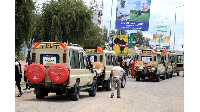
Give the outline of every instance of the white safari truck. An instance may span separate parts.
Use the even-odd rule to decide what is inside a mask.
[[[179,76],[180,76],[180,71],[184,71],[184,66],[183,68],[184,60],[184,55],[183,51],[175,51],[171,50],[170,53],[171,58],[172,58],[171,62],[173,66],[173,72],[178,74],[176,75]]]
[[[160,80],[160,76],[164,81],[166,77],[165,67],[162,60],[163,56],[161,52],[157,52],[156,50],[148,49],[144,49],[146,50],[141,50],[141,53],[140,54],[136,56],[136,60],[137,60],[135,64],[134,68],[136,79],[137,82],[138,80],[139,82],[140,78],[145,79],[145,77],[152,78],[152,79],[156,79],[157,82],[161,81]]]
[[[82,47],[78,45],[70,44],[72,45],[66,45],[65,43],[55,42],[41,42],[37,43],[33,43],[33,46],[32,46],[30,55],[31,59],[31,64],[30,62],[26,72],[27,76],[27,77],[30,82],[31,87],[35,88],[34,94],[35,93],[36,94],[36,98],[38,99],[42,99],[46,96],[48,96],[48,93],[56,93],[56,95],[61,95],[63,94],[70,95],[72,100],[73,100],[77,101],[79,98],[80,90],[86,90],[89,92],[89,96],[95,96],[96,94],[97,87],[95,75],[88,69],[86,69],[85,63],[85,59],[86,55]]]
[[[87,56],[90,56],[90,59],[91,63],[98,62],[102,63],[102,64],[104,68],[101,73],[97,73],[96,71],[97,83],[97,85],[100,86],[104,87],[107,91],[110,91],[111,89],[112,80],[112,76],[111,71],[116,64],[117,60],[116,59],[116,53],[114,51],[110,50],[103,50],[103,48],[101,47],[84,47],[84,48],[86,52]],[[124,88],[126,83],[126,77],[125,74],[122,78],[121,83],[121,87]],[[93,66],[94,68],[94,65]]]

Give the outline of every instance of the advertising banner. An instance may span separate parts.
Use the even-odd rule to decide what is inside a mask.
[[[113,38],[113,49],[116,54],[127,54],[128,52],[128,35],[114,35]]]
[[[150,6],[151,0],[117,0],[116,15],[116,23],[115,28],[118,29],[136,30],[148,31],[149,25],[150,10]]]
[[[170,26],[166,25],[155,25],[154,28],[153,40],[152,44],[156,46],[157,45],[165,46],[169,46],[170,44]]]

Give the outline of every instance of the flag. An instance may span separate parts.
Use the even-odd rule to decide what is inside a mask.
[[[165,49],[161,51],[163,52],[162,53],[166,54],[167,52]]]
[[[155,50],[151,50],[152,53],[156,53],[156,51]]]

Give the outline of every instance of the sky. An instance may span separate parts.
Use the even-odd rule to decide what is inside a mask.
[[[149,29],[148,31],[142,31],[144,37],[148,38],[153,39],[153,35],[154,31],[153,26],[156,25],[169,25],[171,29],[171,33],[170,46],[174,46],[174,32],[175,34],[175,49],[180,50],[184,50],[184,48],[182,48],[182,44],[184,44],[184,4],[184,0],[151,0],[150,9]],[[117,30],[115,29],[116,13],[117,1],[120,1],[118,0],[113,0],[113,4],[112,5],[112,0],[103,0],[103,7],[102,26],[101,24],[102,27],[105,26],[110,30],[110,19],[111,21],[111,30]],[[36,0],[38,5],[50,0]],[[83,0],[87,6],[89,6],[91,0]],[[175,23],[175,12],[176,14],[176,26]],[[132,30],[130,31],[129,29],[129,32],[137,32]],[[135,1],[133,0],[126,0],[126,2],[129,1]],[[111,7],[112,9],[112,18],[111,15]],[[170,48],[173,49],[173,47]]]
[[[149,29],[148,31],[142,31],[143,35],[143,36],[148,38],[153,39],[153,26],[156,25],[169,25],[170,27],[172,32],[171,33],[170,46],[173,46],[174,44],[174,31],[175,33],[175,49],[182,50],[182,44],[184,44],[184,6],[184,1],[182,0],[151,0],[150,9]],[[111,30],[115,29],[115,20],[116,22],[115,13],[116,15],[115,9],[117,5],[117,0],[113,0],[113,5],[110,4],[112,4],[112,0],[104,0],[103,3],[104,1],[103,18],[102,26],[104,26],[104,25],[110,29],[110,25],[108,21],[111,19]],[[175,23],[175,11],[176,13],[176,26]],[[111,8],[112,6],[112,14],[113,14],[111,18]],[[180,6],[182,7],[179,7]],[[177,7],[179,8],[176,8]]]

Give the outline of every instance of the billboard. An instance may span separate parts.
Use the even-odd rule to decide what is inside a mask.
[[[128,35],[114,35],[113,38],[113,49],[116,54],[127,54],[128,52]]]
[[[136,30],[148,31],[149,25],[150,10],[150,6],[151,0],[117,0],[116,15],[116,23],[115,28],[118,29]]]
[[[170,44],[170,26],[166,25],[155,25],[154,28],[153,39],[152,44],[154,45],[169,46]]]

